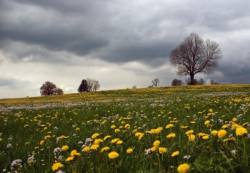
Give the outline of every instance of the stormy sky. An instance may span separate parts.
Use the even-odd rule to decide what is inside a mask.
[[[186,79],[176,75],[176,68],[169,63],[169,53],[186,37],[191,33],[196,32],[204,39],[208,38],[219,43],[224,56],[220,59],[218,68],[212,74],[199,76],[208,80],[213,79],[222,83],[250,83],[250,0],[137,0],[133,1],[119,0],[0,0],[0,98],[12,97],[39,96],[39,89],[43,82],[48,80],[53,82],[67,93],[76,91],[82,78],[91,78],[99,80],[102,89],[131,88],[134,84],[138,87],[146,87],[150,85],[153,78],[159,78],[162,86],[170,84],[173,78]]]

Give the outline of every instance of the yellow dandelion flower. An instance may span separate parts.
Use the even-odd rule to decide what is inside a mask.
[[[99,138],[94,140],[94,144],[98,145],[103,142],[103,140]]]
[[[82,150],[82,151],[86,153],[90,152],[90,147],[88,146],[84,146]]]
[[[188,141],[192,142],[195,141],[195,137],[196,138],[194,134],[190,134],[189,136],[188,134]]]
[[[194,131],[193,130],[189,130],[184,133],[187,135],[189,135],[194,133]]]
[[[162,154],[166,153],[167,152],[167,148],[165,147],[159,147],[159,153]]]
[[[226,130],[222,129],[220,131],[219,129],[217,136],[220,138],[222,138],[226,136],[227,132]]]
[[[135,138],[136,136],[140,141],[144,135],[144,133],[140,132],[136,132],[135,134]]]
[[[93,139],[97,138],[100,134],[99,133],[95,133],[90,137]]]
[[[106,146],[102,148],[100,152],[102,153],[103,152],[109,151],[110,149],[110,147]]]
[[[168,139],[172,139],[176,137],[176,134],[174,133],[170,133],[165,137]]]
[[[209,119],[208,121],[207,119],[204,123],[204,125],[208,126],[210,123]]]
[[[59,169],[63,168],[64,165],[63,164],[59,162],[55,162],[52,166],[52,170],[55,171],[59,170]]]
[[[120,129],[115,129],[115,133],[119,133],[120,131]]]
[[[159,146],[154,146],[149,149],[153,152],[157,151],[158,147]]]
[[[177,172],[180,173],[187,173],[190,169],[190,165],[187,163],[182,163],[184,164],[180,164],[177,168]]]
[[[242,126],[234,122],[232,122],[232,127],[231,127],[233,130],[239,127],[240,127]]]
[[[90,146],[90,150],[95,150],[96,151],[99,147],[99,145],[98,144],[94,144]]]
[[[159,141],[161,140],[156,140],[153,142],[153,146],[159,146],[161,142]]]
[[[72,161],[73,159],[74,161],[74,156],[71,156],[67,157],[65,161],[68,162]]]
[[[217,130],[212,130],[211,133],[212,136],[217,136],[218,132]]]
[[[122,140],[118,140],[116,143],[118,145],[120,145],[124,142]]]
[[[246,128],[242,127],[238,127],[237,129],[236,127],[235,134],[236,132],[236,136],[244,136],[242,135],[248,134],[248,130]]]
[[[175,157],[179,155],[181,153],[178,151],[179,150],[175,151],[171,154],[171,157]]]
[[[168,124],[164,127],[167,129],[173,128],[175,126],[172,124]]]
[[[128,148],[126,151],[127,154],[132,154],[133,152],[133,148]]]
[[[63,145],[61,148],[62,151],[67,151],[69,148],[69,146],[67,145]]]
[[[104,140],[106,140],[112,137],[110,135],[106,135],[104,138]]]
[[[208,140],[209,139],[209,135],[205,135],[203,136],[202,137],[203,140]]]
[[[235,118],[234,116],[232,119],[233,122],[236,122],[237,120],[236,116]]]
[[[119,157],[119,153],[116,152],[116,151],[112,151],[109,153],[108,154],[109,159],[115,159]]]
[[[130,124],[125,124],[124,128],[125,127],[127,129],[131,128],[130,127]]]
[[[115,138],[113,139],[112,139],[110,143],[114,144],[121,139],[119,138]]]
[[[225,129],[229,127],[229,124],[225,124],[220,128]]]
[[[78,150],[75,149],[71,151],[70,155],[73,156],[80,156],[81,154],[76,151]]]
[[[116,127],[117,126],[113,124],[112,126],[111,124],[111,129],[115,129]]]

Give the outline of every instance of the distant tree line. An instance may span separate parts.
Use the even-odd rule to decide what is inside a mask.
[[[202,73],[208,73],[214,70],[218,63],[218,60],[222,57],[222,53],[218,43],[215,42],[208,39],[204,41],[197,33],[192,33],[182,41],[176,48],[171,51],[170,56],[170,61],[172,65],[176,66],[178,70],[177,69],[179,75],[185,75],[190,77],[185,83],[189,85],[204,84],[206,82],[202,79],[198,79],[200,80],[195,79],[195,75]],[[97,91],[100,87],[99,81],[92,79],[86,78],[88,79],[83,79],[79,87],[78,88],[78,92],[92,92]],[[41,95],[62,95],[64,91],[51,82],[47,81],[41,86],[40,91]],[[159,78],[152,79],[152,84],[148,87],[158,87],[160,82]],[[174,79],[171,84],[174,86],[178,86],[184,83],[178,79]],[[218,84],[211,80],[210,84]],[[132,87],[136,90],[136,85]]]
[[[59,95],[63,95],[64,93],[62,89],[58,87],[53,83],[49,81],[46,81],[40,88],[40,93],[42,96]],[[98,80],[91,79],[87,78],[88,79],[83,79],[79,87],[78,88],[78,92],[92,92],[96,91],[100,88],[100,84]]]

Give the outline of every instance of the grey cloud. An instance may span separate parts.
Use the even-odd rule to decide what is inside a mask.
[[[89,57],[118,64],[133,61],[138,61],[151,66],[151,68],[159,67],[163,64],[168,62],[168,56],[171,50],[175,47],[191,32],[196,32],[206,37],[217,40],[221,46],[224,56],[218,68],[224,75],[223,81],[249,81],[248,69],[249,65],[249,59],[245,56],[250,40],[248,39],[249,33],[250,13],[249,9],[250,5],[250,0],[234,0],[230,1],[226,0],[197,1],[199,0],[175,1],[170,0],[154,1],[147,0],[143,1],[137,1],[109,0],[105,1],[87,0],[76,0],[72,1],[64,0],[0,0],[0,50],[15,60],[67,64],[74,55],[83,59]],[[239,64],[245,64],[245,66],[231,64],[232,60],[236,57],[240,60]],[[229,69],[234,68],[238,72],[232,73]]]

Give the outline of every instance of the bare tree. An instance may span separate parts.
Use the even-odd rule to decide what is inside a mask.
[[[218,60],[221,56],[221,51],[218,44],[215,42],[208,40],[205,41],[201,38],[200,38],[198,34],[192,33],[176,48],[171,52],[170,57],[171,63],[177,66],[178,70],[178,74],[189,75],[190,77],[190,84],[195,84],[195,78],[194,78],[197,73],[207,73],[213,70],[217,65]]]
[[[99,81],[92,79],[86,78],[88,79],[83,79],[78,89],[78,92],[88,92],[97,91],[100,87]]]
[[[156,78],[152,80],[152,87],[158,87],[159,85],[160,80],[157,78]]]
[[[97,91],[100,87],[100,85],[99,81],[95,80],[94,79],[93,86],[93,91]]]

